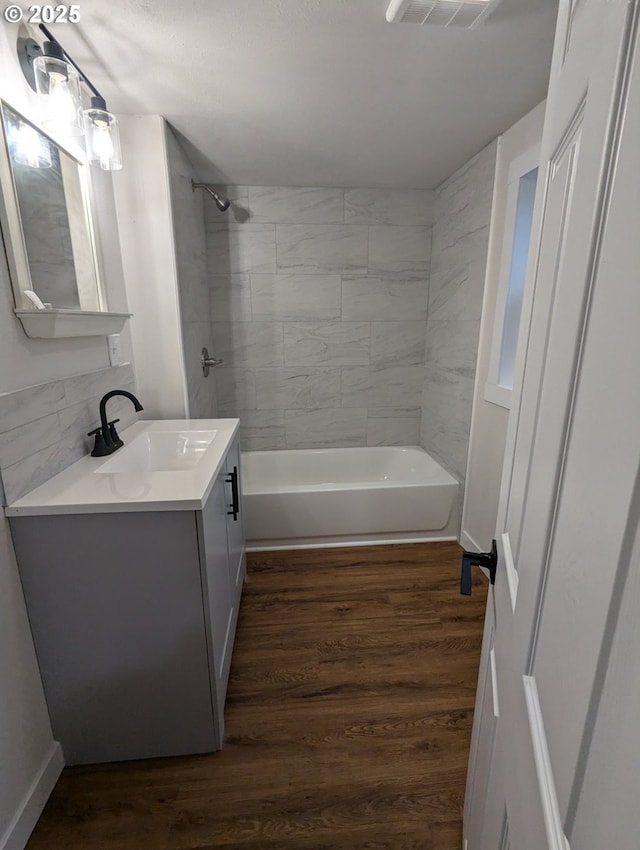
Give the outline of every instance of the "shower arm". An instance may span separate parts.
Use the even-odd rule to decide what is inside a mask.
[[[200,182],[196,182],[191,180],[192,190],[201,189],[205,190],[214,200],[218,209],[222,212],[226,211],[230,205],[230,201],[217,193],[207,184]]]

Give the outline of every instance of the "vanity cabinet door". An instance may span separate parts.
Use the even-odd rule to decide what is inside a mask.
[[[235,610],[229,572],[228,556],[225,471],[216,480],[203,510],[197,514],[205,618],[207,627],[207,643],[209,648],[213,699],[217,712],[217,725],[222,745],[223,712],[232,648],[235,619]]]
[[[196,514],[197,519],[207,639],[210,661],[210,672],[213,701],[216,713],[216,730],[221,748],[224,726],[224,706],[245,569],[245,549],[241,497],[240,456],[237,436],[230,448],[225,461],[202,511]]]
[[[242,497],[242,480],[240,462],[239,440],[236,436],[230,448],[225,461],[227,509],[227,534],[229,554],[229,566],[232,591],[234,599],[238,605],[240,597],[246,569],[245,540],[243,522]]]
[[[86,764],[210,752],[221,747],[215,707],[211,697],[211,654],[203,611],[203,583],[194,511],[134,512],[14,517],[10,520],[30,622],[54,733],[63,747],[67,764]],[[222,515],[222,546],[226,548],[225,519]]]

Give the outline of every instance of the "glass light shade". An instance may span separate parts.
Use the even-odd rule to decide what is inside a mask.
[[[118,170],[122,168],[122,161],[119,132],[117,120],[113,114],[101,108],[94,107],[85,111],[85,134],[87,158],[90,163],[105,170]]]
[[[63,60],[56,57],[44,54],[34,59],[33,66],[40,107],[42,125],[65,135],[81,136],[84,131],[79,75],[73,67]]]

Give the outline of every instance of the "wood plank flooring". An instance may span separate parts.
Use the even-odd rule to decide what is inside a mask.
[[[460,548],[455,544],[417,544],[253,554],[249,559],[249,579],[244,592],[227,699],[225,748],[219,754],[65,769],[27,848],[64,848],[68,850],[208,850],[225,847],[252,850],[460,850],[461,816],[486,594],[485,581],[477,571],[472,598],[459,596]]]

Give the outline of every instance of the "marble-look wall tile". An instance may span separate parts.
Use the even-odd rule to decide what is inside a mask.
[[[99,398],[111,390],[120,389],[126,384],[132,382],[133,378],[132,368],[130,364],[123,364],[121,366],[100,370],[69,378],[64,380],[65,400],[65,407],[90,399]],[[144,400],[140,400],[144,405]]]
[[[376,321],[381,319],[398,321],[411,320],[426,320],[427,314],[428,283],[426,278],[418,280],[395,276],[387,277],[363,275],[344,275],[342,287],[342,319],[347,321],[362,320]]]
[[[232,200],[230,215],[223,219],[205,199],[209,284],[214,343],[212,353],[226,362],[215,371],[219,415],[250,417],[242,438],[244,447],[265,448],[290,447],[290,438],[299,446],[298,430],[282,430],[280,413],[298,410],[367,410],[367,417],[357,426],[360,442],[401,443],[419,427],[428,297],[431,233],[435,192],[425,190],[334,189],[271,187],[221,187],[221,192]],[[370,425],[368,438],[366,420],[385,419],[387,423]],[[346,412],[340,421],[351,427],[355,420]],[[282,343],[277,342],[277,329],[281,329]]]
[[[128,387],[133,381],[133,370],[129,363],[122,366],[100,370],[0,395],[0,434],[41,419],[55,412],[61,411],[81,401],[90,399],[97,404],[101,397],[109,390]]]
[[[216,356],[224,360],[225,365],[238,367],[245,366],[263,367],[283,365],[283,324],[274,322],[214,322],[213,328]]]
[[[369,365],[370,331],[370,323],[342,322],[324,322],[286,323],[284,327],[284,353],[285,365]]]
[[[389,418],[420,419],[421,415],[421,407],[410,408],[398,407],[388,407],[376,408],[368,407],[368,419],[376,418],[380,419]]]
[[[209,275],[209,283],[211,307],[211,322],[249,322],[253,320],[251,285],[251,276],[247,274],[233,274],[229,275]],[[272,318],[265,315],[264,319]]]
[[[281,223],[300,224],[304,223],[325,224],[343,224],[343,190],[329,188],[251,187],[249,191],[249,202],[251,221],[255,223]]]
[[[182,323],[187,323],[201,321],[203,316],[207,317],[210,312],[210,296],[205,275],[203,274],[203,285],[199,287],[195,287],[189,292],[184,294],[180,301],[181,319]]]
[[[53,413],[34,421],[25,423],[20,426],[0,434],[0,468],[4,468],[23,460],[41,449],[46,448],[59,441],[60,433],[60,421],[57,413]]]
[[[211,374],[206,379],[201,371],[197,376],[197,380],[191,379],[188,386],[189,398],[189,417],[193,419],[205,419],[216,418],[220,416],[215,388],[215,380]]]
[[[60,410],[68,403],[65,397],[65,386],[63,381],[56,381],[0,395],[0,434],[39,419],[51,413]]]
[[[227,363],[215,368],[215,376],[218,399],[218,410],[220,415],[236,417],[239,410],[248,410],[256,408],[256,391],[255,370],[235,367]]]
[[[434,367],[429,366],[425,368],[421,426],[421,444],[463,482],[465,477],[474,383],[473,378]]]
[[[251,300],[254,320],[295,321],[313,321],[339,319],[341,315],[341,275],[305,274],[281,274],[277,275],[253,274],[251,278]]]
[[[376,225],[369,228],[368,266],[370,273],[395,274],[411,275],[423,279],[428,276],[431,247],[431,228],[420,226],[392,226]]]
[[[368,228],[354,225],[298,225],[276,225],[277,259],[277,271],[294,271],[310,273],[332,273],[366,271],[367,264]]]
[[[375,418],[369,417],[367,423],[367,446],[418,446],[420,439],[420,419],[413,417],[397,417]]]
[[[454,246],[445,250],[434,250],[429,289],[429,318],[434,319],[467,321],[472,320],[479,320],[481,316],[488,247],[489,229],[488,225],[460,239]]]
[[[216,357],[211,321],[198,321],[183,325],[183,349],[189,406],[189,417],[194,418],[211,418],[217,415],[217,396],[215,388],[215,370],[211,371],[208,377],[204,376],[202,368],[202,350],[205,346],[210,354]]]
[[[344,223],[358,224],[417,225],[430,226],[433,222],[434,191],[421,189],[363,189],[346,189],[344,196]]]
[[[286,448],[285,433],[285,412],[281,410],[239,410],[237,414],[240,419],[240,432],[241,450],[248,451],[273,450]]]
[[[247,224],[221,224],[210,226],[207,235],[209,246],[208,274],[213,275],[259,272],[276,273],[276,259],[275,226],[271,224]]]
[[[314,410],[288,410],[285,414],[285,425],[286,443],[288,448],[313,448],[366,446],[367,409],[324,408]]]
[[[486,226],[490,221],[496,158],[497,142],[494,140],[436,189],[436,210],[435,219],[441,251],[453,245],[460,239]]]
[[[370,363],[373,367],[378,368],[389,366],[420,365],[425,363],[425,337],[426,329],[424,321],[377,321],[371,323]]]
[[[436,190],[433,232],[427,330],[426,363],[421,424],[421,442],[426,449],[463,482],[465,475],[479,330],[486,268],[497,143],[493,142],[454,174]]]
[[[441,321],[437,320],[427,322],[426,362],[430,365],[472,378],[475,376],[480,321]]]
[[[364,407],[397,407],[404,406],[411,407],[418,406],[421,402],[423,366],[404,366],[373,370],[367,367],[346,367],[342,369],[342,382],[341,389],[343,406]]]
[[[87,452],[85,445],[78,442],[73,434],[60,434],[57,442],[44,448],[35,451],[19,462],[2,469],[2,476],[7,502],[11,503],[47,481],[70,465],[83,457]]]
[[[86,454],[91,450],[93,442],[86,433],[99,425],[99,401],[106,392],[113,389],[123,389],[134,392],[133,371],[129,363],[119,367],[105,369],[29,388],[0,396],[0,470],[6,500],[10,503],[46,481]],[[120,397],[114,397],[109,402],[107,410],[110,419],[121,418],[119,428],[123,429],[137,419],[138,415],[129,401]]]
[[[255,373],[256,408],[261,409],[298,409],[340,406],[340,368],[326,368],[300,367],[302,368],[258,369]]]

